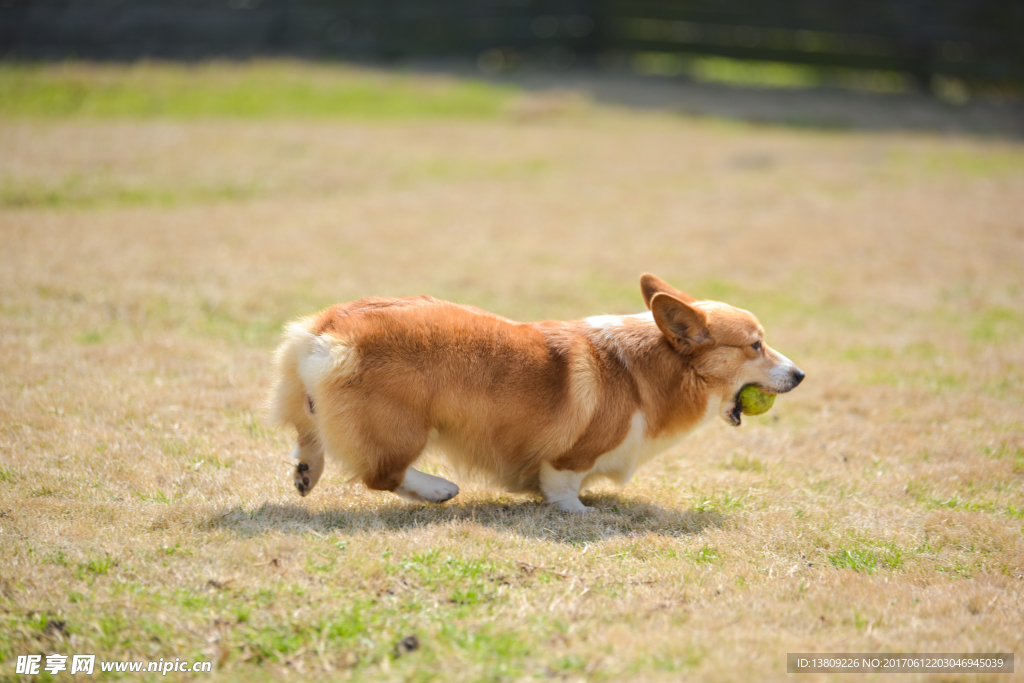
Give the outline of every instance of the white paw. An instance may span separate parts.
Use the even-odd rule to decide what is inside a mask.
[[[459,486],[445,479],[409,468],[402,483],[394,492],[405,499],[417,502],[442,503],[455,497],[459,492]]]
[[[437,486],[427,491],[423,497],[426,502],[435,503],[441,503],[449,500],[453,498],[460,492],[460,488],[454,483],[443,479]]]
[[[550,502],[557,510],[568,513],[577,514],[583,514],[588,513],[594,510],[594,507],[586,506],[577,498],[569,499],[554,501]]]
[[[593,508],[583,505],[578,498],[581,485],[587,473],[568,470],[557,470],[549,463],[543,462],[540,469],[540,487],[546,502],[562,512],[581,514],[590,512]]]

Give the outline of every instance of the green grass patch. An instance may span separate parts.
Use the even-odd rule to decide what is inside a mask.
[[[909,387],[923,389],[934,394],[942,394],[953,391],[963,391],[968,389],[971,376],[966,372],[950,372],[921,369],[896,370],[887,368],[863,373],[859,376],[859,381],[868,386],[883,385],[902,389]],[[998,386],[985,387],[987,393],[998,390]]]
[[[145,502],[152,502],[166,505],[173,503],[176,497],[168,497],[162,490],[158,490],[154,492],[137,491],[136,494],[139,499]]]
[[[699,548],[686,550],[685,554],[692,562],[696,563],[713,564],[717,564],[721,561],[718,549],[705,545]]]
[[[59,551],[53,554],[49,557],[48,561],[59,566],[68,567],[71,565],[63,550],[59,550]]]
[[[959,491],[948,496],[934,494],[928,483],[918,480],[909,482],[906,489],[914,498],[917,503],[934,510],[953,510],[965,512],[978,512],[996,515],[1005,515],[1015,519],[1024,518],[1024,505],[1015,505],[988,499],[978,499],[970,494],[974,487],[968,483],[965,487],[967,491]],[[995,449],[986,449],[997,455],[991,456],[1000,458],[1004,457],[1013,458],[1015,472],[1024,471],[1024,454],[1020,449],[1000,447]],[[1009,482],[1004,485],[997,485],[994,490],[987,489],[996,493],[1009,493],[1013,498],[1018,496],[1016,484]]]
[[[173,188],[138,185],[125,185],[100,176],[89,178],[73,176],[54,182],[6,180],[0,184],[0,207],[15,209],[38,208],[89,208],[115,206],[148,206],[165,208],[194,203],[215,203],[248,199],[260,194],[260,188],[251,184],[189,185]]]
[[[281,319],[271,319],[258,315],[240,314],[205,300],[199,304],[199,310],[189,325],[191,330],[205,336],[218,338],[258,347],[270,347],[278,339],[285,321]]]
[[[693,650],[688,650],[678,655],[660,655],[652,658],[652,663],[655,670],[662,672],[679,672],[694,668],[699,665],[704,656],[702,651],[695,649]]]
[[[75,335],[74,339],[77,344],[84,345],[93,345],[101,343],[104,339],[106,335],[105,332],[96,330],[89,330]]]
[[[254,441],[263,441],[267,436],[267,432],[262,423],[259,416],[253,412],[249,411],[242,411],[237,419],[237,423],[247,436]],[[230,462],[225,462],[213,455],[210,459],[211,465],[224,468],[230,467]]]
[[[969,512],[984,512],[994,514],[1003,514],[1016,519],[1024,518],[1024,506],[1005,505],[990,501],[978,501],[967,498],[961,498],[957,493],[948,498],[928,497],[924,500],[926,507],[933,509],[945,509]]]
[[[512,675],[521,674],[529,647],[518,629],[505,629],[489,624],[480,624],[470,628],[442,619],[424,621],[415,610],[361,598],[352,601],[332,616],[303,620],[272,621],[267,619],[253,624],[258,615],[248,611],[236,624],[232,637],[237,645],[234,658],[257,664],[267,662],[285,662],[311,648],[318,646],[331,653],[349,653],[351,666],[356,670],[371,668],[384,660],[401,662],[394,644],[407,635],[417,635],[422,647],[409,658],[433,663],[438,657],[454,657],[461,665],[483,670],[478,680],[503,680]],[[444,678],[435,674],[413,680],[438,680]]]
[[[439,637],[440,642],[449,642],[460,655],[469,657],[483,665],[484,671],[480,680],[507,680],[515,678],[523,672],[530,650],[529,643],[516,628],[504,629],[486,624],[478,628],[462,628],[447,624],[442,627]]]
[[[195,554],[189,549],[182,549],[181,544],[176,542],[174,546],[165,545],[158,551],[161,553],[168,556],[175,555],[190,555]]]
[[[685,75],[697,81],[766,88],[799,89],[822,87],[834,87],[852,90],[882,93],[897,93],[907,91],[906,75],[893,71],[841,68],[756,60],[745,60],[714,56],[699,56],[658,52],[640,52],[633,56],[631,65],[636,72],[646,75],[661,76],[676,76]],[[646,20],[638,20],[633,29],[643,33]]]
[[[982,453],[988,457],[1001,460],[1004,459],[1009,460],[1013,465],[1014,473],[1019,475],[1024,473],[1024,448],[1004,443],[996,447],[986,447],[982,448]]]
[[[729,491],[720,492],[714,491],[710,493],[693,490],[692,495],[693,504],[692,509],[697,512],[710,512],[721,513],[742,510],[747,507],[747,496],[735,494]]]
[[[843,304],[828,300],[828,295],[804,284],[802,278],[796,276],[789,287],[754,287],[719,279],[709,279],[686,285],[683,289],[699,300],[716,300],[751,311],[769,329],[769,336],[774,326],[811,319],[823,320],[845,329],[859,329],[864,323],[863,314]],[[667,281],[686,283],[685,275],[666,274]]]
[[[878,555],[874,550],[862,548],[843,548],[827,556],[832,566],[868,573],[873,573],[878,563]]]
[[[903,565],[905,560],[903,550],[892,541],[881,542],[865,540],[860,540],[847,545],[842,545],[832,552],[827,554],[827,559],[833,567],[871,574],[881,568],[898,569]]]
[[[206,455],[202,457],[192,457],[189,461],[189,467],[194,470],[198,470],[203,467],[218,469],[229,469],[234,464],[232,460],[215,455]],[[262,427],[260,427],[260,431],[263,432]]]
[[[75,576],[80,579],[101,576],[107,574],[113,567],[117,565],[117,561],[109,556],[105,556],[100,558],[94,558],[78,565],[75,570]]]
[[[876,345],[872,344],[852,345],[838,350],[838,357],[844,361],[859,362],[882,361],[891,361],[899,359],[933,360],[941,355],[941,348],[931,343],[914,343],[898,347]]]
[[[1024,335],[1024,312],[1003,307],[991,307],[980,310],[972,321],[970,331],[971,338],[980,342],[989,343],[1004,342],[1011,339],[1018,339]]]
[[[144,63],[132,65],[63,64],[35,65],[11,63],[0,65],[0,117],[186,118],[249,118],[288,117],[401,119],[431,117],[495,117],[503,111],[514,93],[510,88],[470,81],[389,74],[330,65],[317,65],[294,62],[258,61],[237,63],[210,63],[195,65]]]
[[[815,68],[798,65],[768,62],[753,62],[717,57],[705,57],[693,60],[687,70],[691,76],[700,81],[779,88],[805,88],[819,86],[822,80]]]
[[[1001,178],[1021,175],[1024,171],[1024,157],[1019,150],[1010,148],[1003,149],[988,147],[954,147],[945,149],[927,148],[896,148],[888,152],[887,163],[893,170],[903,173],[935,177],[942,176],[963,176],[971,179],[986,178]]]
[[[973,577],[973,567],[959,558],[954,558],[952,561],[936,566],[936,571],[947,576],[949,579],[969,579]]]
[[[733,454],[721,465],[725,469],[729,469],[743,472],[762,473],[766,471],[766,465],[758,458],[744,454]]]
[[[413,556],[392,566],[394,570],[408,575],[427,590],[434,590],[448,593],[449,602],[456,605],[473,605],[488,600],[494,592],[496,584],[512,571],[507,567],[500,567],[482,558],[476,559],[461,559],[448,555],[442,556],[438,550],[434,549]],[[457,588],[451,590],[451,585]]]

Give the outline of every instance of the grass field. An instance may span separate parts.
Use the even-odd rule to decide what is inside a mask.
[[[786,680],[786,652],[1013,652],[1024,657],[1024,149],[1016,141],[774,128],[593,106],[573,97],[533,100],[513,90],[410,75],[268,63],[253,65],[0,67],[0,678],[13,677],[18,654],[96,654],[100,660],[205,660],[213,674],[170,674],[176,680],[604,681]],[[641,311],[638,275],[649,270],[693,294],[749,308],[765,323],[769,342],[808,372],[804,385],[737,430],[718,422],[649,464],[625,489],[598,488],[583,498],[598,511],[582,518],[549,511],[539,501],[468,484],[450,504],[419,508],[347,483],[331,469],[308,499],[293,491],[286,459],[294,435],[261,420],[271,354],[282,322],[330,304],[367,295],[432,294],[526,320]],[[1009,680],[1008,676],[906,674],[899,681]]]

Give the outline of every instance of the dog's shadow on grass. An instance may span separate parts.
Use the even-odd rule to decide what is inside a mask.
[[[300,504],[266,503],[255,509],[235,508],[213,516],[208,521],[208,528],[227,529],[248,536],[271,532],[301,534],[310,532],[351,534],[371,532],[402,532],[442,525],[451,526],[481,526],[533,539],[572,544],[584,543],[621,536],[637,536],[649,534],[677,536],[698,534],[705,529],[721,527],[726,520],[721,513],[710,510],[668,508],[640,500],[609,494],[592,494],[582,496],[583,503],[595,509],[586,514],[565,514],[537,501],[523,500],[474,501],[434,506],[414,506],[399,502],[371,505],[366,508],[311,510]]]

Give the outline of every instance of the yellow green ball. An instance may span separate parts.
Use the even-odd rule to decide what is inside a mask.
[[[755,385],[747,385],[739,392],[738,399],[743,414],[750,416],[754,416],[764,414],[773,406],[776,395],[765,392]]]

